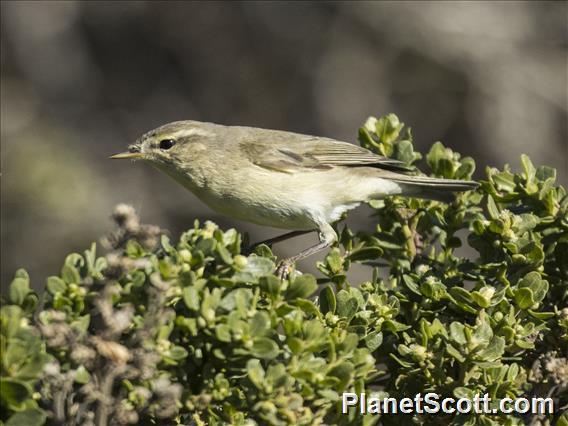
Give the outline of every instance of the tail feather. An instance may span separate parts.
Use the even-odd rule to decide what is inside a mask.
[[[478,187],[479,183],[472,181],[467,181],[450,179],[436,178],[424,176],[411,176],[399,175],[390,179],[402,185],[402,194],[421,198],[435,200],[445,202],[451,202],[454,198],[454,192],[459,192],[472,190]]]

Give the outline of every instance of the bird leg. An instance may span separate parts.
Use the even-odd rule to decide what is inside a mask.
[[[291,257],[283,260],[279,263],[276,272],[277,276],[282,280],[288,276],[291,266],[296,262],[331,246],[338,239],[337,235],[331,225],[326,223],[320,225],[319,234],[320,242],[314,246],[310,247]]]

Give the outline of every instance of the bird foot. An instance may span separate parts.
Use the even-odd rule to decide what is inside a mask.
[[[283,259],[278,265],[276,270],[276,274],[280,280],[282,280],[286,279],[289,275],[293,266],[294,262],[289,259]]]

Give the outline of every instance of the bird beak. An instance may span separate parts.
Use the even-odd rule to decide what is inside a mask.
[[[109,156],[110,159],[139,159],[144,157],[144,154],[140,152],[125,152],[116,154]]]

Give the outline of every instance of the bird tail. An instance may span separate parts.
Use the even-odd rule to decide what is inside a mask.
[[[402,186],[402,194],[419,198],[447,202],[451,202],[455,197],[453,193],[472,190],[478,187],[480,183],[473,181],[467,181],[450,179],[436,178],[425,176],[411,176],[399,175],[395,177],[391,177],[392,180]]]

